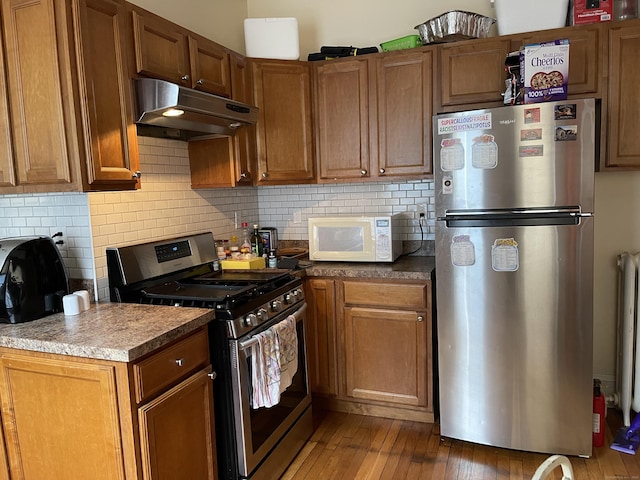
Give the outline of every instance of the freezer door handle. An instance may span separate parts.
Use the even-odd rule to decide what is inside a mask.
[[[549,208],[495,209],[476,209],[454,210],[447,210],[444,217],[438,219],[444,220],[455,217],[464,216],[485,216],[489,215],[498,216],[516,216],[520,215],[524,216],[537,215],[564,215],[589,216],[592,214],[583,213],[580,207],[576,206],[568,206],[570,207],[556,208]]]
[[[447,212],[445,217],[438,219],[445,222],[447,227],[451,228],[460,227],[489,227],[522,226],[565,225],[579,225],[582,217],[592,216],[590,213],[585,214],[573,209],[546,209],[544,210],[491,211],[483,211]]]

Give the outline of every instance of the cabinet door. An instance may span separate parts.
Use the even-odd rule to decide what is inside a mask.
[[[191,189],[214,188],[225,188],[234,187],[236,183],[235,167],[234,163],[235,151],[234,139],[231,137],[222,137],[202,140],[196,140],[188,142],[189,161],[191,176]]]
[[[317,161],[320,180],[332,181],[342,179],[366,178],[370,176],[369,167],[370,145],[369,128],[369,80],[368,63],[366,58],[348,61],[338,60],[319,64],[316,68],[316,107]]]
[[[81,100],[83,129],[86,135],[87,189],[99,189],[113,187],[133,189],[138,179],[134,174],[138,168],[138,158],[137,139],[134,120],[131,82],[127,67],[127,12],[123,2],[116,0],[74,0],[74,13],[80,28],[74,29],[77,36],[76,49],[79,62],[85,67],[79,71],[80,89],[84,94]]]
[[[134,41],[137,73],[191,87],[191,78],[187,35],[184,29],[160,17],[140,9],[134,9],[133,14]]]
[[[72,190],[78,175],[71,160],[79,157],[79,146],[76,131],[77,126],[72,79],[69,74],[71,45],[69,37],[63,33],[71,30],[70,12],[64,0],[2,0],[2,20],[5,34],[7,76],[17,183],[24,185],[43,185],[53,190]]]
[[[336,331],[335,292],[334,281],[326,279],[308,279],[305,284],[305,294],[308,305],[307,312],[307,330],[308,334],[307,343],[308,363],[310,388],[313,393],[329,395],[338,395],[338,383],[336,349]]]
[[[2,419],[8,456],[12,479],[125,479],[123,448],[119,428],[120,422],[117,398],[116,373],[113,367],[102,365],[73,363],[65,361],[6,354],[0,360],[0,396],[2,400]]]
[[[190,34],[188,40],[191,71],[191,86],[196,89],[230,98],[231,92],[229,62],[229,53],[227,49],[220,45],[210,40]]]
[[[257,128],[258,172],[257,184],[292,184],[311,183],[315,180],[313,157],[311,90],[310,66],[307,62],[255,60],[253,64],[254,98],[260,110]]]
[[[640,169],[640,137],[638,133],[640,125],[638,114],[640,110],[640,97],[635,92],[635,87],[640,77],[640,65],[637,60],[640,47],[640,27],[635,21],[633,26],[623,27],[624,23],[616,24],[609,29],[609,71],[608,98],[609,102],[607,115],[608,135],[608,153],[604,160],[603,167],[609,169]]]
[[[16,186],[15,175],[13,164],[13,153],[7,94],[8,94],[5,78],[4,61],[4,47],[2,38],[0,35],[0,187],[11,186]]]
[[[211,379],[207,375],[212,370],[208,367],[182,382],[164,394],[139,409],[139,416],[142,462],[144,478],[149,480],[160,479],[203,479],[214,480],[217,476],[217,467],[213,411],[213,391]]]
[[[239,129],[235,135],[234,139],[235,157],[235,179],[237,185],[252,185],[254,181],[254,177],[256,169],[256,127],[253,125]],[[232,98],[241,102],[251,104],[253,103],[253,85],[251,73],[251,69],[246,58],[236,53],[232,53],[230,58],[231,70],[231,90]]]
[[[502,94],[505,89],[505,74],[504,65],[505,59],[511,48],[510,39],[506,37],[495,37],[488,39],[467,41],[458,43],[444,44],[439,47],[440,56],[439,71],[441,76],[440,103],[441,107],[454,106],[459,106],[467,104],[487,104],[487,106],[499,106],[503,105]],[[459,107],[452,110],[462,109]]]
[[[429,407],[427,386],[428,374],[428,330],[426,312],[407,311],[355,307],[344,309],[344,330],[346,369],[346,396],[358,399],[374,400],[416,407]]]
[[[371,137],[377,140],[377,148],[372,148],[372,175],[379,177],[389,177],[423,176],[432,173],[432,159],[431,148],[433,105],[433,50],[407,54],[389,54],[375,59],[376,73],[375,90],[372,90],[372,103],[376,102],[377,110],[371,119],[372,132]]]
[[[543,42],[563,38],[568,38],[570,43],[569,54],[569,77],[568,94],[574,96],[601,96],[601,76],[604,68],[601,49],[602,25],[589,25],[546,31],[534,32],[516,36],[512,42],[512,51],[516,51],[526,44]]]

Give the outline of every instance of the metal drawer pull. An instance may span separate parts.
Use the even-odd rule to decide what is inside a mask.
[[[177,366],[181,367],[184,366],[185,362],[184,358],[178,358],[180,359],[176,359],[175,362],[177,365]]]
[[[217,373],[214,371],[210,373],[208,373],[208,377],[213,381],[217,377]]]
[[[424,316],[418,316],[417,318],[418,322],[422,322],[424,318],[422,317]]]

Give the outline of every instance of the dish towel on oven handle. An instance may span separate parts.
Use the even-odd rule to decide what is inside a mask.
[[[292,315],[261,333],[255,334],[256,342],[251,346],[252,350],[251,359],[252,365],[252,408],[257,409],[263,407],[271,407],[279,403],[281,394],[292,383],[292,379],[297,370],[298,360],[298,343],[295,317]]]

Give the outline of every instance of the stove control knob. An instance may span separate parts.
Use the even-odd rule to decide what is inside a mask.
[[[268,313],[266,309],[262,308],[261,308],[257,311],[256,316],[258,321],[261,322],[268,320]]]
[[[303,297],[303,293],[302,289],[298,288],[292,292],[294,296],[294,297],[297,301],[301,300]]]
[[[293,292],[289,292],[291,293],[288,293],[283,296],[284,304],[287,305],[291,304],[294,302],[294,298],[293,297],[294,293]]]
[[[278,312],[282,310],[282,302],[279,300],[275,300],[270,303],[270,307],[273,313],[274,312]]]
[[[257,325],[257,315],[252,313],[247,315],[244,319],[244,325],[248,327]]]

